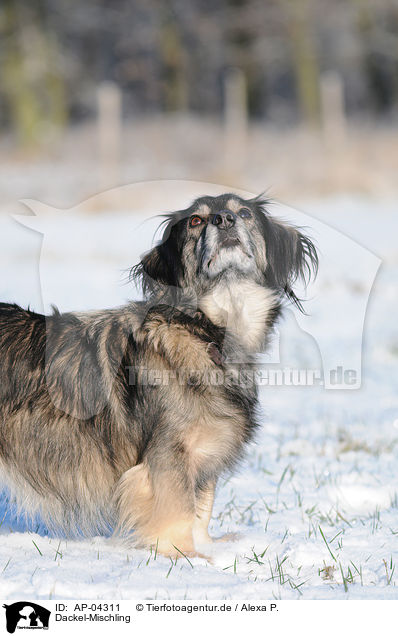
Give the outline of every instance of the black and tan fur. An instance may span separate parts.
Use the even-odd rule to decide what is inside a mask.
[[[146,300],[103,312],[54,314],[47,317],[10,304],[0,304],[0,476],[22,508],[32,514],[39,513],[49,525],[71,534],[100,532],[105,526],[131,538],[135,546],[155,546],[165,554],[202,552],[211,540],[207,532],[217,481],[221,474],[234,468],[256,428],[257,391],[247,372],[253,369],[254,355],[265,347],[271,329],[280,312],[284,296],[301,306],[292,288],[296,277],[307,277],[317,266],[316,252],[311,241],[294,228],[272,218],[259,198],[248,200],[230,194],[197,199],[188,209],[167,216],[163,239],[131,272],[142,284]]]

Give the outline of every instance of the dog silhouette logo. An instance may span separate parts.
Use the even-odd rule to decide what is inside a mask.
[[[3,606],[6,611],[6,626],[8,633],[14,633],[16,629],[48,629],[49,619],[51,612],[47,609],[37,604],[27,601],[21,601],[8,605],[4,604]]]

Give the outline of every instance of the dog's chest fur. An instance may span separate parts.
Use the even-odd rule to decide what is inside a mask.
[[[174,309],[167,322],[163,322],[156,310],[148,325],[151,335],[151,343],[156,353],[154,364],[166,359],[177,375],[172,388],[180,387],[175,400],[165,402],[169,417],[174,424],[181,446],[187,452],[196,468],[208,474],[232,467],[241,454],[244,443],[250,439],[257,425],[255,415],[257,392],[254,382],[242,382],[242,378],[251,368],[253,354],[261,350],[279,308],[279,302],[274,293],[252,282],[239,280],[226,282],[215,287],[200,299],[199,304],[202,315],[196,323]],[[191,385],[190,371],[197,373],[198,384]],[[221,354],[220,359],[213,355],[210,345],[215,345]],[[188,384],[185,391],[180,390],[187,380]],[[222,372],[223,382],[217,372]]]
[[[200,308],[213,323],[226,328],[227,333],[231,333],[249,353],[259,352],[263,346],[269,329],[273,322],[279,304],[274,292],[251,281],[233,281],[221,283],[202,297],[199,303]]]

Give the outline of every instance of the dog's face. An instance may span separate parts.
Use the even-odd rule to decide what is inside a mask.
[[[292,289],[292,285],[298,277],[304,278],[317,268],[317,258],[315,249],[311,241],[296,229],[270,217],[265,208],[266,202],[258,198],[246,200],[230,193],[216,197],[200,197],[188,209],[168,215],[161,243],[147,254],[132,272],[142,278],[144,292],[151,295],[163,294],[169,288],[188,292],[192,290],[201,294],[222,280],[245,278],[285,294],[300,306],[299,302]]]
[[[208,197],[195,202],[188,218],[186,240],[182,254],[185,267],[189,269],[189,262],[197,261],[197,275],[204,279],[215,279],[221,275],[228,276],[242,274],[256,278],[266,266],[265,245],[261,232],[258,226],[254,207],[249,203],[235,197],[222,197],[212,198]]]

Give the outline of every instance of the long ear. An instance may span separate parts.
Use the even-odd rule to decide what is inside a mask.
[[[316,276],[318,268],[318,257],[316,249],[312,241],[297,228],[286,224],[281,221],[270,218],[267,213],[262,213],[262,221],[266,250],[267,265],[265,275],[268,284],[284,292],[289,299],[304,313],[302,303],[293,290],[294,283],[300,278],[307,284],[312,276]]]
[[[161,241],[157,246],[144,255],[140,263],[135,266],[131,269],[131,277],[140,283],[145,296],[156,294],[166,290],[163,288],[174,288],[179,286],[182,276],[181,252],[178,239],[178,228],[176,223],[168,217],[168,221]]]

